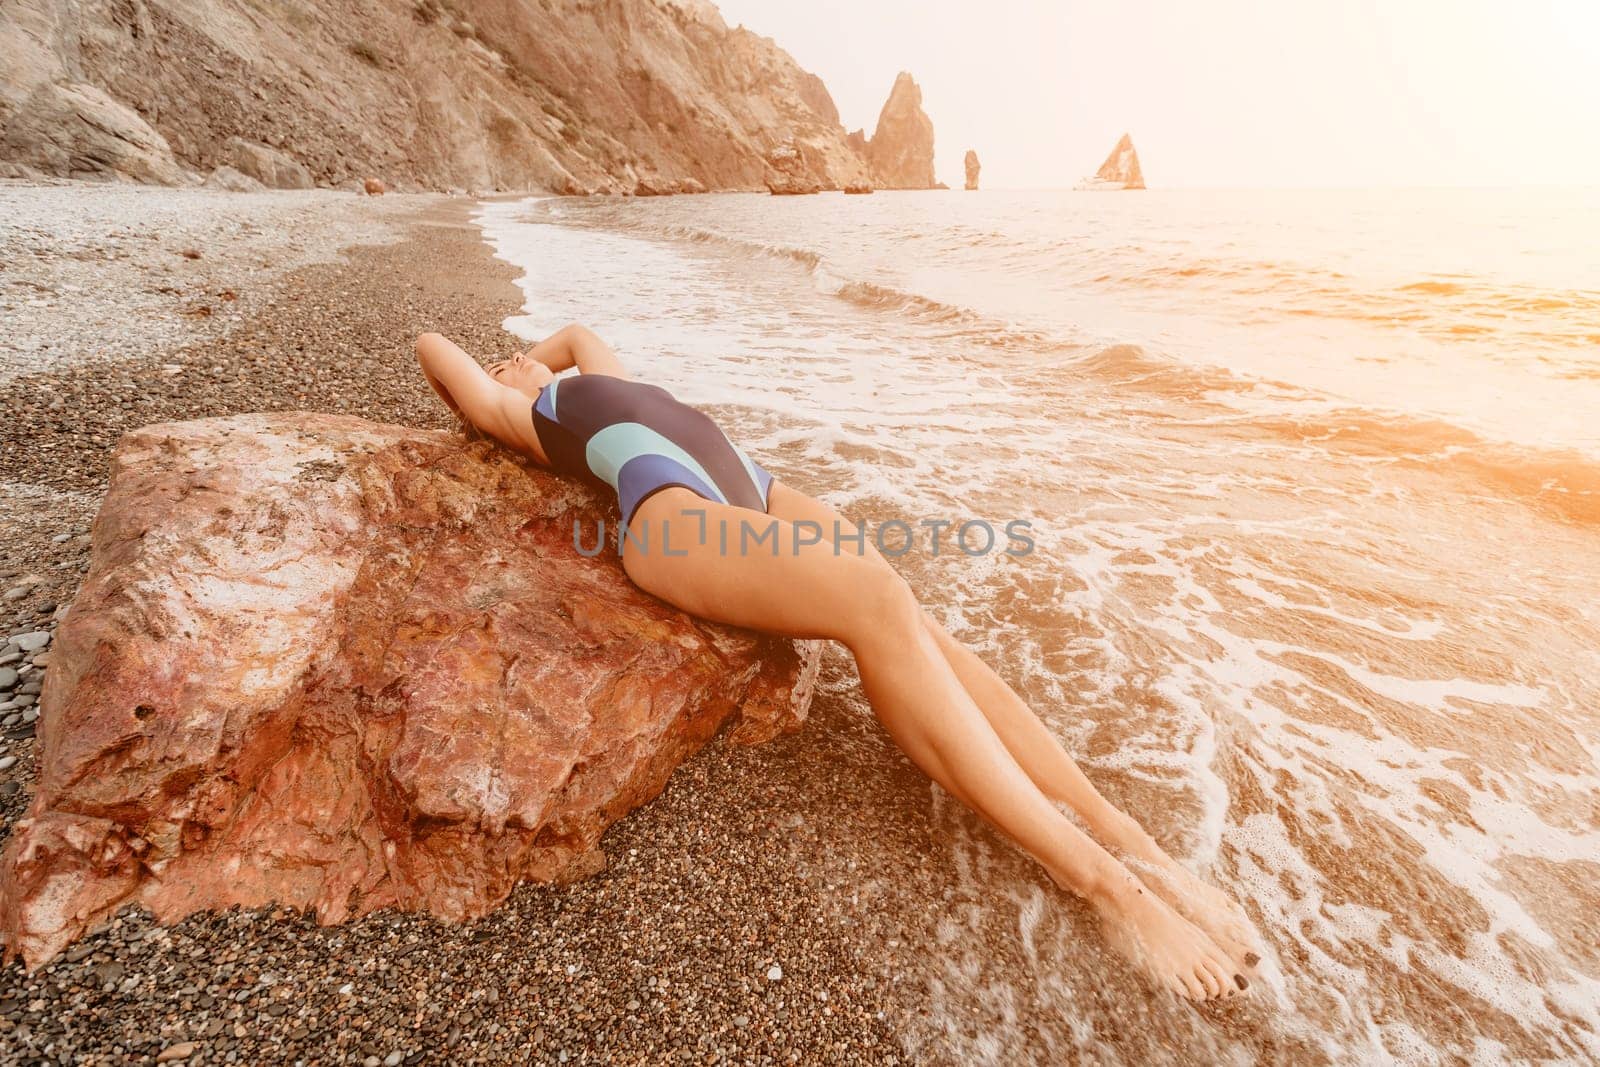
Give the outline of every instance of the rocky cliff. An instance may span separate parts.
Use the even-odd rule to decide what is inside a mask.
[[[827,88],[769,39],[726,23],[707,0],[285,0],[268,5],[252,0],[6,0],[0,17],[0,173],[122,177],[167,183],[196,180],[247,155],[274,149],[323,185],[352,185],[373,174],[396,188],[539,189],[566,193],[761,188],[775,176],[768,158],[777,146],[791,146],[818,187],[834,188],[868,181],[866,161],[850,146]],[[892,132],[881,152],[888,174],[921,178],[905,169],[904,132]],[[910,114],[893,97],[884,113],[891,132],[907,124]]]
[[[0,933],[5,953],[37,966],[124,903],[141,902],[165,922],[202,909],[281,902],[332,923],[390,906],[459,919],[486,913],[520,881],[578,878],[605,865],[599,843],[606,826],[657,794],[675,767],[732,719],[731,740],[754,743],[800,727],[806,712],[819,649],[695,620],[635,588],[611,549],[588,557],[575,544],[575,523],[592,546],[597,519],[615,510],[591,490],[513,461],[507,452],[451,435],[301,411],[152,425],[124,436],[112,457],[112,482],[94,523],[91,567],[57,635],[41,699],[42,761],[36,797],[0,854]]]
[[[922,108],[921,89],[909,73],[901,72],[897,77],[890,94],[880,114],[874,134],[865,144],[865,153],[874,180],[880,187],[894,189],[927,189],[936,187],[934,168],[934,133],[931,121]],[[859,142],[859,134],[851,136]]]

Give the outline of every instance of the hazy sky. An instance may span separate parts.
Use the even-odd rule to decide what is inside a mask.
[[[963,152],[976,147],[989,186],[1063,186],[1094,170],[1124,130],[1131,132],[1150,186],[1280,186],[1600,184],[1600,0],[804,0],[717,0],[726,20],[773,37],[828,84],[847,127],[872,129],[897,70],[916,76],[935,127],[939,179],[959,185]]]

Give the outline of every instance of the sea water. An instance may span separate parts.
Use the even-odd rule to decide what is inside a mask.
[[[507,325],[531,339],[573,320],[595,326],[638,374],[709,410],[773,474],[865,521],[1030,522],[1030,555],[934,551],[926,535],[896,563],[936,614],[1015,685],[1103,789],[1245,906],[1272,947],[1252,1022],[1198,1020],[1166,1042],[1175,1061],[1268,1057],[1435,1062],[1600,1059],[1600,256],[1600,190],[1095,193],[1044,191],[544,200],[484,205],[479,219],[498,254],[524,270],[525,309]],[[1050,904],[1031,886],[1007,885],[975,820],[931,791],[930,804],[960,877],[978,886],[952,918],[926,1035],[973,1061],[1005,1062],[1023,1052],[1117,1061],[1130,1054],[1070,978],[1067,962],[1091,950],[1042,919]],[[1000,990],[971,978],[996,927],[1025,943],[1032,987]],[[999,1020],[976,1036],[959,1024],[975,1006]]]

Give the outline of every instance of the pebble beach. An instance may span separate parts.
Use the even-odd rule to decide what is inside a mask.
[[[31,975],[15,962],[0,970],[0,1063],[385,1063],[941,1062],[941,1022],[929,1021],[939,983],[923,972],[919,944],[937,940],[945,906],[961,892],[929,835],[928,786],[873,725],[823,698],[803,733],[750,749],[714,742],[677,771],[661,797],[618,823],[605,838],[606,870],[569,886],[524,885],[486,919],[457,926],[414,914],[379,913],[337,928],[280,909],[201,914],[165,928],[134,907]],[[36,706],[54,629],[88,565],[91,523],[106,483],[107,455],[122,432],[149,423],[251,411],[313,409],[436,428],[452,424],[417,373],[410,343],[419,331],[442,329],[487,362],[517,344],[498,324],[520,304],[511,269],[491,257],[464,198],[432,196],[365,198],[332,192],[245,194],[96,185],[0,185],[0,303],[8,328],[0,343],[6,508],[0,578],[7,638],[0,654],[0,843],[23,815],[34,791]],[[854,675],[834,655],[823,688],[853,685]]]

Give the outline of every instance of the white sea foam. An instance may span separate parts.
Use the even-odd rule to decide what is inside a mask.
[[[1525,860],[1553,866],[1565,886],[1589,885],[1600,851],[1594,806],[1600,750],[1599,547],[1591,529],[1477,471],[1506,457],[1449,427],[1403,425],[1393,383],[1431,374],[1427,360],[1363,384],[1374,402],[1363,408],[1295,386],[1191,372],[1147,348],[1072,348],[1068,318],[1090,299],[1032,271],[1051,241],[1011,226],[1019,206],[954,198],[942,221],[926,204],[882,195],[869,204],[768,205],[769,198],[679,198],[665,205],[552,202],[486,205],[481,222],[498,253],[525,271],[526,309],[507,325],[529,339],[572,319],[596,325],[640,373],[711,409],[768,468],[854,517],[1030,519],[1038,549],[1027,557],[910,554],[898,563],[940,618],[1012,682],[1103,789],[1247,907],[1270,945],[1262,985],[1281,1011],[1265,1022],[1279,1050],[1304,1043],[1339,1062],[1600,1058],[1600,985],[1558,917],[1571,902],[1514,873]],[[959,893],[938,929],[941,972],[925,1034],[975,1062],[1011,1062],[1023,1055],[1116,1060],[1130,1056],[1125,1020],[1097,1016],[1084,997],[1085,936],[961,808],[934,790],[933,810]],[[1035,346],[983,347],[971,320],[928,306],[970,306],[956,284],[972,247],[971,278],[991,323],[1033,328],[1049,316],[1057,337]],[[1201,1059],[1244,1062],[1264,1046],[1174,1015],[1166,1042]],[[1301,269],[1293,285],[1328,287],[1334,312],[1389,283],[1349,265],[1343,280]],[[1170,248],[1139,266],[1120,250],[1103,267],[1133,291],[1139,271],[1181,287]],[[1002,983],[985,966],[997,928],[1015,939],[1028,968],[1022,986]],[[1307,338],[1265,308],[1250,344],[1293,349]],[[1248,283],[1273,293],[1270,263],[1254,281],[1207,281],[1219,315]],[[1385,446],[1343,447],[1350,429],[1391,434]],[[1186,342],[1214,345],[1238,332],[1197,326]],[[1181,332],[1201,311],[1188,305],[1161,330]],[[1003,261],[1013,288],[995,297],[994,273]],[[1399,343],[1387,355],[1402,365],[1417,352]],[[930,230],[910,246],[902,238],[913,223]],[[1540,425],[1539,432],[1567,433],[1570,419]],[[1102,318],[1108,341],[1128,339]],[[1324,372],[1337,353],[1316,348]],[[825,699],[860,700],[840,687]]]

